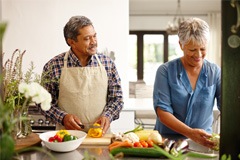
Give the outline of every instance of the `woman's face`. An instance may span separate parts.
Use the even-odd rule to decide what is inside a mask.
[[[97,35],[94,28],[90,25],[91,26],[85,26],[85,27],[80,29],[79,33],[80,33],[77,37],[77,41],[71,40],[71,46],[75,54],[85,56],[89,56],[95,54],[97,51]]]
[[[197,44],[192,42],[191,40],[188,44],[186,44],[182,47],[181,43],[180,42],[180,46],[184,54],[183,59],[186,64],[192,67],[201,67],[203,63],[203,61],[206,55],[206,46],[207,48],[206,44],[202,45]]]

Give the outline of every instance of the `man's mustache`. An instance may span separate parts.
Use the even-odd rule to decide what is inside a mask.
[[[90,45],[89,48],[97,47],[97,42],[96,44]]]

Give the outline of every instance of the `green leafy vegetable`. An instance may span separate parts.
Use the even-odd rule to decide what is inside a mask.
[[[212,137],[210,138],[209,139],[215,143],[215,144],[214,148],[211,149],[218,151],[219,151],[220,137],[220,135],[215,133],[212,133]]]

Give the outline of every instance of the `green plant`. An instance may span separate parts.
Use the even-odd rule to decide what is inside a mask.
[[[22,68],[22,62],[25,51],[23,52],[17,49],[13,53],[10,59],[5,62],[3,66],[1,65],[2,69],[1,80],[1,91],[2,89],[0,100],[0,158],[5,160],[12,159],[13,155],[17,155],[18,153],[30,150],[38,150],[44,152],[48,152],[41,148],[33,147],[27,148],[23,150],[18,151],[14,151],[15,146],[15,142],[13,138],[12,133],[14,129],[15,124],[20,121],[27,120],[27,117],[23,118],[21,117],[26,109],[28,108],[29,104],[33,102],[33,103],[40,104],[42,109],[46,110],[50,108],[51,96],[40,84],[41,82],[41,76],[33,72],[35,67],[31,61],[30,67],[24,75]],[[14,116],[14,112],[19,112],[21,116],[18,118]],[[1,63],[3,60],[4,55],[1,51]]]
[[[37,82],[40,83],[40,76],[37,74],[33,72],[34,68],[35,68],[32,62],[31,61],[30,67],[26,73],[24,75],[23,72],[22,65],[23,57],[26,51],[21,52],[20,50],[16,49],[13,53],[11,57],[11,59],[9,59],[4,63],[3,70],[3,94],[4,92],[3,99],[4,103],[6,103],[10,105],[11,109],[15,109],[15,107],[20,105],[23,104],[25,99],[23,94],[19,94],[18,87],[21,82],[29,83],[33,82]],[[3,56],[4,58],[4,54],[3,52]]]
[[[3,133],[11,134],[14,129],[15,124],[18,122],[25,121],[24,125],[27,126],[27,119],[25,114],[27,113],[28,105],[30,101],[30,99],[24,95],[24,93],[19,92],[19,85],[22,83],[29,83],[36,82],[40,83],[40,76],[33,72],[34,68],[34,66],[32,62],[31,61],[30,67],[25,74],[23,73],[22,66],[23,57],[26,51],[21,52],[20,50],[16,49],[13,53],[10,59],[7,59],[5,63],[3,64],[2,69],[2,94],[4,95],[0,96],[3,98],[2,103],[4,104],[4,108],[5,112],[9,112],[6,114],[4,119],[2,119],[2,125],[0,125],[0,129],[1,129]],[[2,55],[2,59],[1,59],[3,62],[4,53]],[[16,116],[15,114],[19,114],[21,116]],[[28,132],[31,132],[30,128]]]
[[[0,41],[2,41],[3,36],[7,26],[7,23],[3,22],[1,22],[0,25]]]
[[[15,146],[15,142],[12,135],[14,128],[15,124],[20,121],[27,120],[27,117],[21,118],[23,117],[18,118],[14,116],[14,112],[19,112],[21,116],[22,116],[24,112],[28,107],[30,103],[41,104],[41,109],[47,110],[50,108],[51,96],[40,84],[41,80],[41,77],[33,72],[34,68],[33,62],[30,65],[30,67],[24,75],[22,69],[22,64],[23,56],[26,52],[20,52],[20,50],[15,50],[12,55],[11,59],[8,59],[5,63],[3,67],[2,73],[3,93],[0,100],[0,158],[5,160],[12,159],[13,155],[26,151],[31,150],[39,150],[46,153],[42,148],[32,147],[22,150],[15,152],[14,150]]]

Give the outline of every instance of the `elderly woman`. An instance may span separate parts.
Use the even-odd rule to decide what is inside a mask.
[[[191,139],[196,142],[210,148],[214,148],[215,143],[209,140],[212,130],[213,114],[214,100],[217,99],[217,105],[220,110],[220,102],[221,72],[218,66],[204,59],[207,53],[207,47],[209,40],[209,25],[204,21],[197,18],[190,18],[181,23],[178,34],[179,38],[179,44],[184,54],[183,57],[170,61],[160,66],[157,71],[155,80],[153,97],[154,101],[154,106],[157,116],[155,128],[157,130],[162,134],[179,134]]]

